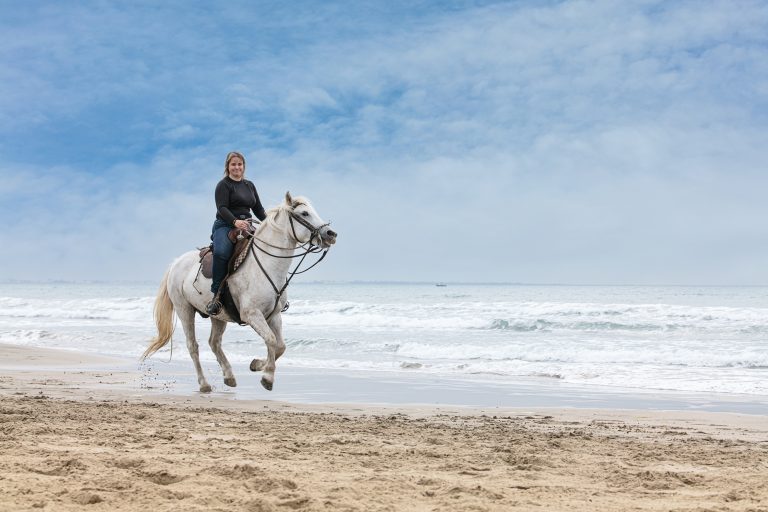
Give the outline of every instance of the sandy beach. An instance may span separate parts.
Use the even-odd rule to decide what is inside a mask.
[[[72,352],[2,345],[0,349],[0,447],[0,510],[225,510],[262,511],[295,510],[687,510],[768,511],[768,416],[709,412],[562,408],[499,409],[404,406],[300,404],[262,400],[237,400],[225,395],[173,394],[147,382],[153,378],[121,360]]]

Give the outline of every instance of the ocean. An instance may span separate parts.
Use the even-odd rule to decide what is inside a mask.
[[[638,391],[651,393],[688,392],[768,396],[768,287],[602,286],[436,284],[296,283],[289,288],[290,308],[283,316],[287,350],[277,368],[316,369],[387,376],[417,376],[492,381],[497,385],[524,379],[528,382],[558,382],[601,389]],[[138,359],[153,334],[152,308],[157,285],[146,283],[6,283],[0,285],[0,343],[69,349]],[[238,374],[255,357],[263,357],[266,351],[262,340],[248,327],[230,325],[224,337],[224,349]],[[202,361],[214,364],[215,359],[207,345],[208,321],[197,319]],[[189,360],[181,329],[178,324],[174,339],[173,360]],[[153,357],[166,360],[171,356],[167,348]]]

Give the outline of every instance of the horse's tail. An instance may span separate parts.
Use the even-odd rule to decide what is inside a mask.
[[[142,361],[153,354],[168,343],[171,339],[174,329],[173,319],[174,307],[168,292],[168,281],[170,268],[165,274],[161,283],[154,305],[154,318],[156,325],[158,334],[153,338],[151,343],[141,356]]]

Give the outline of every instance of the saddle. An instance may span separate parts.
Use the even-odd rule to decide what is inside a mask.
[[[228,273],[231,274],[238,268],[244,256],[240,257],[244,251],[246,251],[249,243],[249,239],[245,230],[237,229],[231,229],[228,234],[229,239],[235,246],[233,253],[228,265]],[[213,248],[213,243],[211,245],[201,248],[199,254],[202,275],[208,279],[212,278]]]
[[[247,255],[250,239],[245,231],[240,229],[233,229],[228,232],[228,237],[235,246],[232,255],[228,264],[228,276],[234,273]],[[241,325],[247,325],[242,321],[237,307],[228,288],[227,278],[222,282],[219,295],[224,308],[231,319],[235,322]],[[209,279],[212,277],[213,251],[213,243],[211,245],[201,248],[199,253],[200,263],[200,267],[198,273]],[[201,311],[197,312],[204,318],[208,318],[209,315]],[[252,230],[249,234],[253,234]]]

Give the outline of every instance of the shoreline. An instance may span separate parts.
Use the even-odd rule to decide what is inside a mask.
[[[509,380],[358,370],[348,371],[278,366],[274,390],[269,392],[260,387],[258,375],[239,365],[233,365],[238,387],[230,388],[223,384],[218,363],[205,360],[201,362],[214,392],[200,395],[191,362],[184,359],[168,362],[156,357],[141,363],[124,357],[0,343],[0,370],[15,376],[19,388],[39,387],[62,397],[75,397],[84,390],[95,388],[108,395],[146,395],[147,399],[163,400],[163,396],[195,397],[208,403],[225,403],[229,401],[283,403],[299,406],[329,405],[342,408],[376,406],[386,408],[453,408],[466,411],[540,410],[615,410],[713,412],[760,415],[768,414],[768,396],[632,389],[619,389],[563,383],[555,379],[520,378]],[[45,385],[47,379],[57,385]]]
[[[298,403],[268,399],[242,399],[233,391],[203,395],[180,386],[164,389],[168,377],[136,369],[134,362],[67,351],[0,345],[0,448],[0,510],[102,510],[216,510],[251,511],[488,510],[660,510],[768,510],[768,486],[764,477],[768,462],[768,415],[721,412],[539,407],[466,407],[428,404]]]
[[[471,387],[475,382],[458,379],[383,376],[378,374],[344,375],[337,372],[329,376],[318,370],[284,368],[278,373],[283,390],[268,392],[259,386],[257,374],[240,372],[238,387],[229,389],[221,383],[221,376],[212,372],[219,367],[211,364],[206,370],[215,391],[205,394],[198,392],[193,369],[184,363],[141,364],[124,358],[67,350],[0,344],[0,396],[26,397],[75,401],[120,402],[134,404],[159,404],[178,407],[202,407],[236,411],[275,410],[302,413],[335,413],[355,416],[363,414],[402,414],[415,417],[440,415],[467,416],[506,416],[541,414],[568,421],[585,421],[600,418],[654,423],[700,424],[717,417],[719,425],[729,428],[749,427],[764,431],[768,440],[768,407],[761,397],[745,396],[731,397],[707,394],[676,393],[646,398],[651,392],[618,392],[602,393],[610,398],[578,398],[580,393],[595,391],[571,386],[559,398],[547,393],[552,390],[540,383],[530,384],[516,382],[511,396],[523,404],[513,405],[465,403],[460,400],[440,400],[436,398],[461,391],[462,386],[470,386],[469,398],[479,396]],[[415,381],[424,385],[431,400],[414,401]],[[323,390],[307,391],[306,386],[321,383],[325,377],[329,383]],[[373,400],[374,396],[393,392],[393,386],[402,388],[385,400]],[[718,404],[733,404],[735,410],[717,410]],[[359,382],[375,383],[374,393]],[[702,403],[692,404],[688,401],[692,395]],[[440,387],[438,395],[428,393],[434,387]],[[494,386],[481,392],[494,391],[502,386]],[[405,397],[401,389],[407,389],[412,395]],[[518,400],[525,396],[534,398],[528,401]]]
[[[259,383],[259,376],[240,365],[233,365],[238,387],[230,388],[223,384],[218,363],[203,359],[202,365],[214,392],[205,395],[198,392],[197,380],[191,362],[183,358],[168,362],[161,356],[142,362],[118,356],[92,354],[71,350],[0,343],[0,370],[20,378],[27,376],[27,387],[46,382],[37,374],[45,371],[49,376],[56,375],[58,386],[47,390],[59,390],[61,396],[76,395],[69,387],[81,388],[96,387],[110,395],[144,395],[161,400],[163,395],[206,397],[210,401],[261,401],[308,405],[407,407],[455,408],[468,411],[474,410],[563,409],[714,412],[761,415],[768,414],[768,396],[660,390],[621,389],[565,383],[555,379],[524,377],[513,379],[473,376],[466,377],[366,370],[349,371],[279,366],[273,391],[265,391]],[[96,380],[87,378],[89,374],[98,375]],[[109,374],[120,379],[108,379]]]

